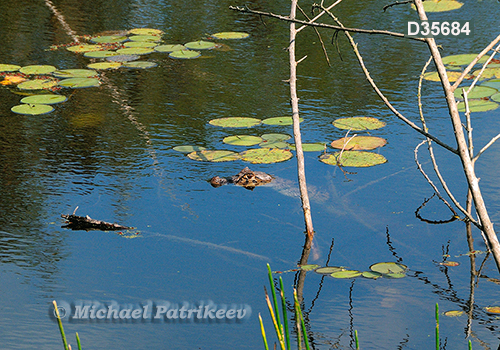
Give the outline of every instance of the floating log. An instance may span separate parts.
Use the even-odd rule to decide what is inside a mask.
[[[101,230],[105,231],[116,230],[123,230],[134,229],[133,227],[129,227],[117,224],[93,219],[88,216],[84,216],[86,217],[75,215],[78,206],[71,215],[62,214],[61,217],[67,220],[67,224],[61,227],[77,230]]]

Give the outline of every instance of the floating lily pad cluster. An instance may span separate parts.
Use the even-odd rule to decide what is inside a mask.
[[[345,279],[358,277],[360,276],[371,279],[377,279],[382,277],[387,278],[404,278],[408,269],[404,264],[393,262],[380,262],[382,263],[377,263],[370,266],[368,271],[350,270],[344,267],[328,266],[324,267],[314,264],[300,266],[300,269],[307,271],[313,271],[322,275],[328,275],[334,278]]]
[[[180,152],[187,153],[187,157],[193,160],[201,161],[218,162],[241,160],[255,164],[274,163],[286,161],[293,157],[291,150],[295,150],[295,145],[286,142],[292,138],[289,134],[270,133],[258,136],[256,135],[234,135],[225,137],[221,142],[234,146],[242,146],[244,147],[257,146],[261,147],[246,150],[241,152],[222,150],[206,150],[204,147],[187,145],[174,147],[173,149]],[[285,116],[262,119],[246,117],[227,117],[210,120],[209,124],[214,126],[226,128],[248,128],[260,125],[267,125],[274,126],[283,125],[288,126],[293,124],[292,117]],[[306,143],[302,145],[304,151],[322,151],[327,146],[323,143]],[[301,117],[299,121],[304,121]]]
[[[426,12],[442,12],[449,11],[461,8],[464,4],[455,0],[427,0],[422,3]],[[412,4],[412,7],[415,11],[415,5]]]
[[[332,165],[336,165],[344,167],[369,167],[387,162],[386,158],[380,154],[368,151],[384,146],[387,142],[384,138],[369,136],[359,136],[355,134],[352,136],[347,136],[332,142],[331,147],[341,150],[332,154],[325,153],[320,156],[320,161],[326,164]],[[340,129],[356,132],[379,129],[387,125],[383,122],[373,117],[349,117],[336,119],[332,124]]]
[[[469,110],[473,112],[489,111],[498,108],[500,101],[500,61],[493,58],[481,75],[481,84],[474,87],[468,94]],[[477,54],[461,54],[448,56],[443,58],[443,62],[446,66],[447,70],[447,74],[450,82],[454,82],[461,76],[463,68],[468,65],[476,58]],[[424,75],[424,79],[432,81],[440,81],[437,72],[429,72]],[[467,85],[456,89],[454,95],[457,100],[463,100],[462,92],[462,88],[468,89]],[[479,75],[481,69],[477,69],[473,73],[466,76],[465,80],[472,80]],[[465,103],[462,101],[458,103],[458,110],[465,113]],[[484,56],[476,63],[479,65],[484,64],[488,58]]]

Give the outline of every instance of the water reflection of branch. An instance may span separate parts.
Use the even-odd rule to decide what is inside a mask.
[[[78,43],[80,42],[78,37],[74,31],[71,28],[66,21],[64,17],[57,9],[50,0],[45,0],[45,5],[52,11],[54,15],[61,24],[65,31],[67,35],[71,37],[72,38],[74,42]]]
[[[399,257],[394,247],[393,246],[390,238],[389,229],[390,228],[386,227],[387,247],[388,245],[389,250],[392,254],[397,260],[395,260],[399,263],[400,263],[404,260],[400,257]]]

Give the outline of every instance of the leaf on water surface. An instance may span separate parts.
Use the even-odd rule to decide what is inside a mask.
[[[170,53],[176,51],[184,50],[188,50],[184,45],[178,44],[168,44],[164,45],[160,45],[155,47],[154,50],[158,52],[166,53]]]
[[[64,70],[57,70],[51,73],[56,77],[59,78],[84,78],[97,77],[98,73],[94,70],[90,69],[66,69]]]
[[[25,97],[20,101],[21,103],[30,104],[54,104],[61,103],[67,101],[67,97],[63,95],[51,94],[42,94],[38,95],[34,95]]]
[[[115,52],[120,55],[145,55],[154,52],[154,48],[142,47],[129,47],[125,48],[119,49]]]
[[[47,74],[51,73],[57,70],[57,68],[51,65],[28,65],[30,66],[25,66],[19,69],[20,72],[24,74],[30,75]]]
[[[500,93],[497,93],[495,94],[490,97],[491,99],[492,100],[496,102],[499,102],[500,104]]]
[[[85,57],[92,58],[105,58],[113,56],[119,55],[117,52],[108,50],[103,50],[101,51],[93,51],[85,52],[84,55]]]
[[[97,36],[90,39],[91,42],[96,43],[104,43],[108,44],[124,42],[125,41],[128,39],[126,36],[118,35],[111,35],[107,36]]]
[[[21,67],[21,66],[10,64],[0,64],[0,72],[11,72],[18,71]]]
[[[451,261],[443,261],[445,262],[440,262],[439,265],[450,267],[453,267],[461,265],[457,262]]]
[[[319,274],[332,274],[332,273],[345,270],[345,268],[341,267],[331,266],[327,266],[325,267],[321,267],[316,269],[315,272]]]
[[[361,271],[353,270],[342,270],[344,271],[339,271],[333,272],[330,276],[335,277],[333,278],[345,279],[354,278],[362,275],[362,273]]]
[[[236,135],[232,136],[224,137],[223,142],[227,144],[243,146],[250,146],[258,144],[262,142],[262,138],[257,136],[247,135]]]
[[[484,308],[487,313],[492,314],[500,314],[500,307],[498,306],[494,306],[490,307],[486,307]]]
[[[126,62],[133,61],[137,60],[141,58],[139,55],[121,54],[117,54],[117,55],[106,57],[106,61],[111,62]]]
[[[51,112],[55,109],[52,106],[44,104],[24,104],[20,105],[12,106],[11,111],[17,114],[28,115],[37,115],[46,114]]]
[[[486,68],[482,73],[480,79],[481,80],[495,78],[497,79],[500,78],[500,68]],[[480,69],[473,72],[474,77],[475,76],[479,75],[479,74],[481,70]]]
[[[485,86],[474,86],[467,96],[468,96],[468,99],[480,99],[482,98],[491,96],[498,92],[498,90],[494,88]],[[460,87],[455,90],[454,93],[455,98],[459,99],[463,99],[462,92],[462,88],[466,91],[467,91],[469,87],[465,87]]]
[[[345,167],[368,167],[378,165],[387,162],[387,160],[384,156],[375,153],[363,151],[343,151],[345,152],[337,152],[333,154],[323,154],[319,157],[320,161],[326,164],[333,165],[339,165]],[[342,153],[341,159],[337,160],[341,153]]]
[[[357,136],[353,137],[344,137],[340,139],[336,140],[331,143],[331,146],[338,149],[353,150],[372,150],[383,146],[388,142],[384,139],[379,137],[367,136]]]
[[[223,40],[230,39],[242,39],[250,37],[248,33],[240,32],[220,32],[218,33],[212,34],[211,36],[218,39],[225,39]]]
[[[262,120],[262,123],[268,125],[293,125],[293,121],[292,117],[282,116],[284,117],[273,117]],[[303,122],[303,118],[299,118],[299,122]]]
[[[173,150],[183,153],[190,153],[196,151],[206,150],[206,148],[201,146],[183,145],[179,146],[177,146],[173,147]]]
[[[261,135],[261,138],[269,142],[280,141],[285,141],[290,139],[291,137],[290,135],[277,133],[271,133],[269,134],[265,134]]]
[[[153,48],[157,46],[158,45],[156,42],[144,41],[129,41],[131,42],[126,42],[122,45],[128,48],[138,47]]]
[[[59,81],[58,85],[61,86],[69,88],[81,88],[98,87],[100,84],[99,79],[93,78],[71,78],[67,79],[64,79],[60,81]]]
[[[261,120],[256,118],[242,117],[223,117],[225,118],[220,118],[211,120],[210,119],[209,124],[216,126],[237,128],[250,127],[257,125],[261,123]]]
[[[169,53],[169,57],[171,58],[178,59],[193,59],[197,58],[201,56],[201,53],[197,51],[189,50],[180,50],[176,51],[173,51]]]
[[[201,40],[200,41],[190,42],[189,42],[183,45],[186,47],[192,50],[207,50],[215,48],[216,45],[214,43]]]
[[[423,79],[431,81],[437,81],[435,82],[441,81],[439,77],[438,72],[428,72],[424,74],[424,78]],[[452,71],[454,72],[447,71],[447,75],[450,82],[454,82],[461,76],[462,72],[456,71]],[[472,76],[466,75],[464,79],[468,79]]]
[[[324,151],[325,149],[326,144],[324,143],[302,143],[302,150],[305,152],[313,152]],[[290,144],[289,146],[290,150],[296,150],[296,145],[294,144]]]
[[[472,112],[482,112],[487,111],[494,110],[500,106],[496,103],[488,100],[470,100],[468,101],[469,109]],[[460,101],[457,105],[457,107],[459,112],[465,112],[465,103]],[[492,97],[495,96],[494,94]]]
[[[306,264],[308,265],[303,265],[299,266],[301,270],[308,271],[314,270],[315,269],[319,267],[321,265],[313,264]]]
[[[386,275],[387,274],[404,274],[407,270],[408,269],[406,265],[400,263],[394,262],[379,262],[381,263],[376,263],[370,266],[370,270]]]
[[[161,36],[163,33],[164,32],[158,29],[146,28],[135,28],[128,31],[129,34],[138,35],[152,35]]]
[[[238,153],[232,151],[220,150],[202,150],[200,151],[195,151],[188,154],[187,157],[193,160],[199,161],[216,162],[222,162],[239,160],[240,158]]]
[[[364,271],[362,274],[363,277],[370,279],[377,279],[384,276],[383,275],[383,274],[379,272],[373,271]]]
[[[128,39],[134,42],[156,42],[161,40],[161,37],[157,35],[133,35],[128,38]]]
[[[427,0],[423,2],[423,6],[426,12],[440,12],[449,11],[453,10],[458,9],[463,6],[463,3],[459,2],[455,0]],[[412,8],[416,11],[415,5],[411,4]]]
[[[443,63],[445,64],[457,66],[468,65],[477,57],[477,54],[456,54],[458,55],[453,55],[447,56],[442,58]],[[487,56],[483,56],[477,63],[478,64],[482,64],[486,62],[488,58]]]
[[[98,70],[102,70],[115,69],[119,68],[122,64],[121,62],[95,62],[97,63],[92,63],[86,66],[89,68]]]
[[[66,47],[66,50],[73,52],[79,53],[83,53],[93,51],[99,51],[104,50],[106,49],[102,46],[97,44],[85,44],[81,45],[77,45],[71,46]]]
[[[291,149],[291,145],[285,142],[281,141],[270,141],[272,142],[266,141],[262,141],[264,142],[259,143],[259,147],[266,148],[274,148],[287,149]]]
[[[14,75],[6,75],[5,77],[4,75],[4,80],[0,82],[0,85],[15,85],[25,81],[27,81],[27,79],[23,77]]]
[[[365,130],[373,130],[378,129],[384,127],[386,123],[376,118],[370,117],[347,117],[345,118],[339,118],[332,122],[334,126],[340,129],[360,131]]]
[[[143,61],[133,61],[131,62],[123,62],[122,65],[123,68],[136,69],[144,69],[153,68],[157,66],[157,63],[153,62]]]
[[[282,162],[288,160],[294,156],[290,151],[282,149],[266,148],[260,148],[258,149],[251,149],[240,153],[241,160],[247,161],[254,164],[268,164]]]
[[[464,313],[464,311],[460,310],[450,310],[445,312],[444,311],[443,315],[449,317],[458,317],[463,315]]]
[[[500,90],[500,79],[493,79],[482,83],[480,86],[486,86],[494,88],[498,90]]]
[[[47,79],[36,79],[34,80],[29,80],[21,83],[17,85],[17,88],[21,90],[37,90],[48,89],[53,87],[57,85],[57,83],[55,80]]]

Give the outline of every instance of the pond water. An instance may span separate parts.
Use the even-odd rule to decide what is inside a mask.
[[[290,115],[288,79],[287,24],[233,12],[227,8],[234,4],[287,15],[289,1],[202,1],[194,2],[133,0],[113,1],[52,1],[59,15],[78,36],[143,27],[161,29],[165,43],[182,43],[206,38],[208,34],[224,31],[249,32],[249,39],[224,42],[229,50],[206,51],[196,60],[174,60],[156,52],[147,57],[159,65],[151,69],[101,72],[101,87],[60,91],[70,98],[51,113],[39,116],[20,116],[9,111],[22,98],[7,87],[0,88],[0,213],[0,344],[2,349],[62,349],[58,326],[50,316],[50,303],[112,303],[141,306],[164,302],[252,309],[242,321],[98,322],[64,322],[65,332],[75,349],[74,332],[78,332],[84,348],[263,349],[258,314],[262,314],[268,335],[273,339],[273,327],[265,304],[263,286],[267,285],[266,262],[276,271],[295,269],[304,243],[304,222],[297,191],[295,159],[275,164],[249,164],[242,161],[218,163],[196,162],[171,148],[182,144],[240,151],[245,148],[221,143],[224,136],[241,134],[292,133],[291,126],[259,126],[247,129],[218,128],[207,123],[214,118],[236,116],[263,118]],[[416,219],[415,211],[433,192],[414,165],[414,148],[422,138],[389,113],[367,83],[343,35],[338,35],[342,61],[331,43],[331,32],[322,31],[332,65],[327,66],[314,31],[305,29],[297,40],[297,57],[308,56],[298,67],[303,142],[330,142],[346,134],[331,124],[335,118],[361,115],[379,118],[388,124],[370,134],[389,140],[379,151],[389,162],[371,168],[345,169],[357,173],[344,175],[340,169],[318,162],[319,151],[305,153],[307,183],[313,193],[311,204],[316,237],[309,263],[347,267],[362,270],[379,261],[400,261],[410,269],[403,279],[335,279],[308,272],[304,283],[303,304],[308,329],[315,349],[354,348],[354,330],[358,331],[361,349],[420,349],[434,347],[434,309],[471,311],[470,329],[473,348],[497,349],[499,345],[498,320],[484,311],[484,307],[498,305],[498,285],[487,279],[499,277],[493,260],[487,259],[471,295],[471,265],[463,222],[435,226]],[[65,28],[44,1],[21,0],[2,4],[0,15],[0,63],[24,65],[51,64],[60,69],[85,68],[91,60],[62,49],[51,51],[50,46],[72,42]],[[424,44],[385,37],[358,35],[354,36],[374,79],[404,115],[417,122],[417,78],[429,54]],[[499,6],[494,0],[472,1],[458,10],[444,14],[432,14],[432,19],[475,20],[474,38],[445,40],[443,55],[478,52],[496,36],[491,23],[497,23]],[[405,31],[406,22],[416,18],[412,10],[403,6],[382,13],[380,1],[344,2],[336,12],[347,26]],[[499,147],[493,145],[477,164],[483,192],[494,223],[500,220]],[[455,145],[439,84],[425,82],[423,103],[431,132],[451,145]],[[216,175],[231,176],[246,166],[271,174],[280,180],[280,186],[257,187],[253,192],[237,186],[211,187],[207,180]],[[61,214],[72,214],[77,206],[77,214],[137,228],[127,233],[66,230]],[[452,318],[441,316],[441,338],[445,349],[467,348],[467,316]],[[479,149],[500,130],[499,110],[474,114],[475,147]],[[459,200],[464,203],[466,189],[458,160],[436,149],[442,171]],[[424,218],[446,221],[451,213],[434,198],[422,211]],[[289,297],[297,277],[295,271],[281,274]],[[445,252],[461,265],[449,268],[439,265]],[[475,249],[485,251],[479,231],[473,230]],[[430,174],[431,169],[422,147],[420,159]],[[474,267],[478,270],[486,255],[477,254]]]

